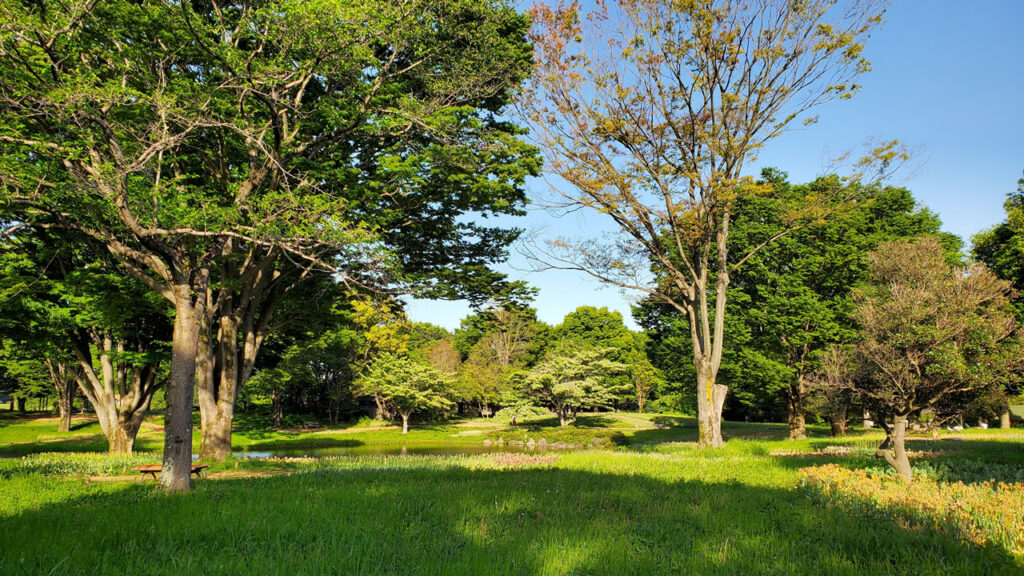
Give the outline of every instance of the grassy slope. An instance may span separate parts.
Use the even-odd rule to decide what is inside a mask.
[[[691,444],[658,442],[691,438],[691,428],[656,429],[642,424],[650,418],[623,415],[598,423],[623,429],[635,444],[630,449],[566,453],[534,459],[522,456],[346,458],[297,465],[294,476],[200,481],[189,496],[164,496],[150,483],[93,483],[61,478],[39,465],[48,457],[8,463],[0,471],[0,574],[152,573],[367,574],[655,574],[659,573],[756,574],[1020,574],[1022,566],[1001,548],[967,544],[929,530],[906,531],[885,516],[846,516],[839,511],[817,508],[795,489],[798,468],[831,461],[859,467],[878,465],[865,455],[842,458],[772,457],[774,451],[808,452],[837,442],[821,437],[798,443],[773,440],[785,433],[780,426],[731,425],[734,439],[725,449],[699,453]],[[928,467],[949,475],[984,474],[998,458],[998,474],[1014,474],[1024,463],[1021,431],[992,431],[913,445],[932,452]],[[393,430],[284,435],[269,432],[262,441],[299,442],[318,436],[388,440]],[[424,440],[451,439],[474,424],[419,430]],[[853,437],[845,442],[864,452],[878,439]]]

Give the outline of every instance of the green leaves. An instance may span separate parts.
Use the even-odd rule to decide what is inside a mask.
[[[429,366],[419,363],[407,358],[384,353],[371,364],[366,375],[360,379],[358,385],[364,392],[378,395],[396,411],[406,417],[413,413],[432,410],[447,413],[455,408],[455,404],[449,399],[451,386],[450,377]]]

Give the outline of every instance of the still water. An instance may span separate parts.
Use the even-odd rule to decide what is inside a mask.
[[[252,459],[311,457],[383,455],[469,455],[492,453],[531,453],[549,451],[563,451],[571,448],[556,446],[538,446],[533,448],[524,446],[504,446],[476,444],[423,444],[409,445],[387,444],[367,445],[297,449],[248,450],[232,452],[235,458],[254,458]]]

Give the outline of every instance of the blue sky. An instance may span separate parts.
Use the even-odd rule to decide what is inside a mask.
[[[756,174],[761,166],[775,166],[789,173],[791,182],[807,182],[827,169],[828,159],[846,150],[859,150],[866,139],[897,139],[920,150],[917,170],[894,183],[908,187],[921,204],[940,214],[945,229],[969,241],[971,235],[1002,220],[1005,195],[1015,189],[1024,165],[1024,0],[977,0],[969,3],[949,0],[896,0],[886,13],[886,24],[868,41],[865,51],[873,70],[859,79],[864,89],[850,101],[830,103],[816,109],[820,122],[808,128],[799,128],[769,143],[748,173]],[[525,258],[514,253],[508,264],[499,268],[540,288],[535,304],[541,320],[554,324],[580,305],[605,306],[621,312],[631,326],[630,303],[634,297],[575,273],[552,271],[531,273]],[[599,215],[575,214],[556,218],[537,207],[515,224],[539,236],[590,236],[609,227]],[[470,309],[462,302],[410,301],[407,310],[411,318],[454,329]],[[547,194],[547,184],[539,178],[528,185],[532,196],[539,199]]]

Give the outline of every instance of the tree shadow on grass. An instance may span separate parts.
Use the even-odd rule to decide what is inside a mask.
[[[887,518],[848,517],[838,511],[818,508],[795,491],[730,482],[664,481],[645,476],[547,468],[473,469],[442,463],[402,467],[380,461],[283,477],[236,480],[199,481],[191,494],[164,496],[150,486],[132,485],[88,493],[0,519],[0,573],[94,574],[99,573],[188,574],[850,574],[973,574],[1018,573],[1021,568],[1003,548],[973,545],[927,529],[906,531]]]

